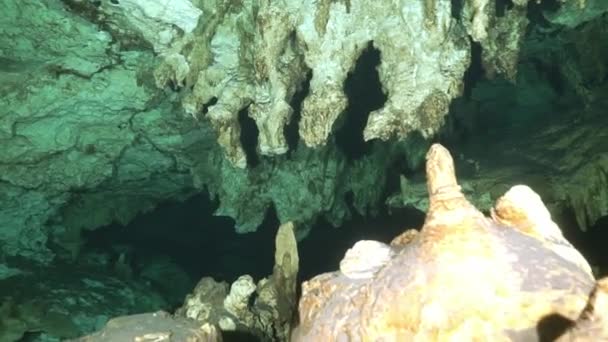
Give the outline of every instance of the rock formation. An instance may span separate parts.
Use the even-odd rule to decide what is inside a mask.
[[[176,311],[176,316],[188,318],[218,326],[222,331],[247,333],[258,338],[263,341],[287,341],[290,337],[292,320],[296,309],[296,293],[298,266],[299,262],[293,223],[287,223],[278,228],[275,243],[275,263],[273,273],[269,278],[262,279],[256,284],[251,276],[245,275],[238,278],[229,288],[227,283],[219,283],[208,277],[202,279],[191,294],[187,296],[183,306]]]
[[[575,342],[608,341],[608,278],[599,279],[589,298],[587,305],[579,317],[568,331],[557,339],[557,342]]]
[[[173,317],[166,312],[160,311],[153,313],[149,313],[118,317],[111,319],[104,328],[93,334],[69,341],[76,342],[100,342],[123,341],[146,342],[162,342],[177,341],[200,342],[222,342],[222,337],[217,328],[209,324],[205,324],[201,325],[186,319]]]
[[[539,197],[527,186],[515,186],[495,205],[493,219],[487,218],[465,199],[456,180],[453,161],[446,149],[434,144],[427,155],[427,186],[429,194],[429,208],[424,225],[418,234],[406,233],[389,246],[376,242],[360,242],[347,252],[337,272],[322,274],[304,283],[299,308],[300,324],[293,336],[293,341],[336,341],[345,339],[364,340],[422,340],[426,341],[459,340],[536,340],[549,335],[537,326],[545,316],[557,314],[574,321],[583,310],[594,281],[590,267],[582,256],[563,237]]]
[[[462,94],[466,69],[474,59],[468,37],[481,47],[482,64],[488,77],[514,79],[533,62],[541,69],[554,67],[587,107],[602,100],[597,94],[605,76],[603,40],[607,4],[600,0],[566,1],[554,12],[521,0],[503,8],[493,0],[464,1],[461,9],[446,1],[394,1],[390,3],[367,1],[267,1],[185,0],[148,2],[141,0],[66,0],[32,1],[1,0],[0,9],[5,15],[0,27],[0,254],[49,264],[56,256],[76,260],[84,243],[81,233],[115,222],[127,223],[166,200],[181,201],[204,190],[221,202],[217,214],[234,218],[237,232],[255,232],[269,207],[274,207],[281,222],[297,221],[301,238],[320,216],[337,226],[351,213],[343,197],[352,192],[355,210],[364,215],[374,211],[383,200],[388,169],[407,154],[415,170],[429,142],[416,136],[430,138],[441,128],[452,99]],[[368,45],[379,51],[378,77],[387,99],[381,108],[370,113],[362,134],[366,140],[376,140],[369,153],[355,161],[348,160],[335,144],[332,135],[347,115],[344,81]],[[582,228],[607,212],[594,198],[599,180],[589,187],[572,184],[558,194],[572,194],[566,202],[575,209]],[[243,116],[256,124],[258,166],[248,164],[241,133]],[[601,169],[589,165],[580,177],[601,176]],[[305,143],[289,145],[284,129],[295,126],[293,140]],[[484,99],[480,115],[493,116]],[[303,98],[301,109],[293,104],[297,94]],[[394,139],[382,146],[378,140]],[[518,99],[530,93],[524,88]]]

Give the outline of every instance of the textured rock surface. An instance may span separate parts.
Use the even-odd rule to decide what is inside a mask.
[[[2,0],[0,8],[5,15],[0,20],[0,43],[2,47],[0,69],[0,144],[0,249],[2,254],[48,262],[58,253],[69,258],[76,258],[82,245],[81,230],[96,228],[114,222],[128,223],[136,214],[150,210],[161,201],[182,199],[206,189],[221,202],[218,214],[234,217],[238,232],[255,232],[269,207],[274,206],[282,223],[292,220],[301,224],[300,237],[321,214],[337,226],[350,213],[343,200],[344,194],[353,190],[356,209],[365,214],[378,203],[385,183],[384,170],[396,155],[409,154],[416,155],[417,145],[409,142],[379,150],[350,165],[335,145],[314,152],[301,146],[287,159],[265,160],[254,170],[240,170],[224,159],[213,130],[206,122],[199,126],[173,104],[182,99],[173,93],[159,90],[157,84],[192,85],[194,81],[172,76],[163,81],[162,77],[171,53],[190,43],[191,37],[188,33],[196,16],[183,23],[158,11],[124,11],[138,7],[143,2],[127,1],[116,6],[105,0],[99,8],[88,2],[66,1],[70,7],[54,1],[43,2]],[[203,2],[200,17],[210,20],[206,29],[216,32],[209,16],[218,9]],[[154,34],[141,38],[142,32],[158,16],[162,17]],[[197,69],[199,58],[189,62],[190,77]],[[208,46],[191,46],[201,55]],[[238,21],[241,17],[233,8],[231,18]],[[166,30],[170,33],[166,42],[160,38]],[[223,42],[220,33],[213,42]],[[225,22],[224,30],[234,27]],[[155,59],[152,50],[160,56]],[[149,17],[136,17],[148,13]]]
[[[570,210],[574,213],[579,228],[585,230],[591,226],[600,218],[608,214],[608,180],[607,176],[608,164],[608,145],[604,143],[608,137],[607,133],[608,121],[598,107],[594,112],[585,114],[590,119],[572,123],[568,116],[549,125],[544,125],[525,138],[515,134],[516,139],[505,138],[499,141],[490,142],[491,150],[500,151],[499,155],[489,154],[476,147],[461,150],[463,154],[462,161],[463,166],[459,168],[465,195],[481,210],[489,211],[492,203],[512,184],[521,182],[528,184],[544,198],[553,214]],[[408,180],[403,178],[401,193],[393,196],[389,199],[389,204],[397,207],[405,205],[413,206],[425,212],[428,207],[428,201],[424,199],[425,185],[419,177]],[[576,146],[576,151],[571,151],[572,146]],[[484,144],[482,139],[479,144]]]
[[[10,68],[2,70],[0,140],[3,147],[0,151],[0,202],[0,236],[3,254],[21,256],[47,262],[52,256],[47,247],[49,238],[75,256],[80,247],[80,229],[97,227],[115,221],[128,222],[139,212],[153,208],[161,199],[183,197],[193,192],[189,170],[180,164],[181,156],[177,152],[203,140],[187,135],[196,128],[168,111],[169,107],[154,100],[157,93],[156,89],[139,82],[142,69],[153,64],[152,55],[142,51],[115,52],[111,37],[92,24],[70,14],[65,7],[55,2],[25,1],[21,2],[1,1],[2,13],[8,13],[0,29],[4,56]]]
[[[358,242],[350,249],[346,253],[340,264],[340,272],[349,279],[366,279],[371,278],[391,259],[393,252],[389,247],[382,243],[370,240],[364,240]]]
[[[324,274],[304,283],[299,309],[300,325],[293,335],[294,341],[333,341],[349,339],[423,340],[427,341],[456,340],[538,340],[542,330],[537,331],[537,324],[547,315],[555,313],[574,320],[582,311],[595,282],[589,266],[573,247],[562,237],[543,204],[529,188],[520,186],[510,191],[495,209],[495,213],[502,221],[488,219],[465,199],[456,180],[452,158],[441,145],[433,145],[427,155],[427,167],[429,207],[424,226],[419,234],[410,237],[410,242],[404,245],[393,244],[395,256],[385,261],[373,277],[362,279],[351,279],[338,272]],[[561,253],[556,247],[572,250],[570,254]],[[516,223],[515,227],[505,226],[501,222]]]
[[[460,18],[452,18],[448,1],[402,1],[387,3],[359,1],[171,1],[146,2],[141,0],[109,1],[64,0],[32,1],[0,0],[0,40],[0,248],[0,254],[49,262],[56,254],[75,260],[82,246],[81,230],[98,228],[111,222],[126,223],[165,200],[181,200],[207,189],[221,203],[217,213],[235,218],[237,232],[255,232],[270,207],[274,207],[281,222],[297,221],[299,238],[321,216],[336,226],[351,214],[343,197],[352,192],[355,209],[364,215],[374,211],[384,193],[387,168],[406,155],[413,160],[426,145],[407,134],[417,130],[428,136],[438,129],[450,99],[461,93],[463,72],[469,62],[469,45],[463,24],[476,39],[484,37],[482,55],[495,72],[513,76],[513,63],[525,17],[520,10],[526,1],[514,1],[515,7],[492,19],[467,15],[478,5],[493,11],[493,1],[466,2]],[[370,44],[379,51],[382,60],[377,70],[388,101],[369,117],[365,137],[409,136],[404,142],[372,146],[371,151],[359,160],[348,160],[328,137],[347,102],[342,84],[363,50]],[[526,40],[524,57],[554,63],[587,105],[602,100],[588,86],[598,86],[606,75],[602,40],[606,19],[596,15],[567,21],[581,23],[596,17],[584,26],[569,35],[533,31]],[[257,166],[246,169],[233,168],[246,165],[238,113],[245,110],[258,127],[258,154],[269,155],[284,154],[288,150],[283,131],[285,124],[296,120],[291,103],[297,90],[303,88],[311,72],[310,91],[305,96],[299,127],[300,137],[309,145],[329,144],[311,151],[301,144],[285,156],[262,158]],[[587,225],[605,210],[598,204],[582,209],[596,193],[581,190],[570,202],[576,203],[580,221]],[[586,1],[595,14],[602,12],[602,1]],[[582,173],[601,176],[601,172],[591,167]],[[556,15],[565,16],[571,7],[564,6]],[[480,33],[470,28],[469,20],[479,26]],[[501,50],[496,48],[506,41],[513,45]],[[201,120],[198,125],[182,109]]]
[[[210,278],[205,277],[201,280],[192,293],[187,296],[182,307],[176,311],[176,316],[188,318],[218,326],[224,331],[237,331],[250,334],[259,338],[264,341],[287,341],[291,332],[291,320],[296,309],[296,285],[299,260],[293,224],[289,222],[279,227],[275,241],[275,263],[272,276],[261,280],[256,284],[251,276],[245,275],[238,278],[230,287],[225,283],[219,283]]]
[[[391,3],[359,1],[337,2],[325,1],[263,1],[255,5],[249,1],[224,3],[220,0],[203,5],[203,21],[209,25],[197,31],[210,49],[199,69],[192,69],[193,89],[183,100],[184,109],[198,118],[203,110],[218,134],[218,142],[224,149],[229,160],[239,167],[246,167],[246,157],[239,140],[238,112],[246,109],[257,124],[260,136],[258,150],[265,155],[282,154],[288,149],[283,133],[284,126],[290,121],[292,109],[289,104],[296,90],[305,79],[305,70],[311,70],[310,92],[304,101],[299,126],[299,135],[309,147],[325,145],[336,120],[348,104],[342,86],[364,48],[371,42],[383,55],[378,71],[384,90],[389,96],[383,108],[371,114],[365,133],[365,139],[403,137],[415,130],[428,137],[439,129],[451,99],[461,94],[463,75],[469,62],[469,45],[464,32],[451,16],[450,2],[400,1]],[[187,47],[186,60],[198,59],[202,51]],[[213,98],[215,103],[206,108]]]
[[[133,313],[159,310],[168,306],[157,292],[142,282],[131,279],[119,279],[117,275],[106,269],[80,265],[59,265],[48,268],[20,266],[26,271],[0,281],[0,341],[19,341],[26,333],[34,337],[39,334],[47,337],[48,341],[57,341],[84,335],[101,328],[109,318]]]
[[[350,1],[346,3],[319,2],[305,2],[301,12],[315,15],[311,18],[303,18],[297,32],[311,49],[306,58],[307,64],[313,71],[310,95],[304,102],[300,127],[300,135],[308,145],[314,146],[325,143],[333,123],[347,103],[341,88],[348,71],[352,69],[357,56],[370,40],[381,53],[381,63],[378,69],[380,80],[388,97],[384,107],[371,113],[364,131],[365,140],[377,138],[386,139],[392,136],[404,137],[413,131],[419,131],[425,136],[429,136],[439,129],[451,99],[459,95],[462,88],[462,76],[469,62],[469,46],[464,34],[451,16],[451,3],[440,1],[416,1],[380,2]],[[425,56],[424,60],[417,56]]]
[[[482,62],[486,75],[491,78],[500,75],[515,82],[519,56],[519,52],[524,36],[528,22],[527,15],[527,0],[513,1],[514,6],[501,15],[498,15],[496,2],[491,0],[466,0],[463,6],[461,16],[468,33],[474,41],[479,43],[482,48]]]
[[[584,310],[574,324],[574,326],[556,341],[559,342],[579,342],[608,341],[608,278],[602,278],[597,282],[595,287]]]
[[[587,274],[592,275],[591,267],[581,254],[565,239],[560,229],[552,219],[548,210],[544,205],[540,197],[531,189],[524,185],[516,185],[499,198],[491,212],[492,219],[496,222],[517,230],[522,233],[530,236],[542,242],[545,247],[550,249],[563,258],[573,263],[580,269],[586,272]]]
[[[563,3],[557,11],[548,11],[544,13],[544,16],[553,23],[565,26],[569,28],[573,28],[583,23],[590,21],[608,11],[608,4],[602,0],[572,0],[568,1],[563,1]]]
[[[160,312],[140,314],[113,318],[107,323],[105,327],[98,332],[87,336],[72,340],[74,342],[101,342],[124,341],[147,342],[179,341],[198,342],[221,342],[222,338],[217,328],[209,324],[201,325],[189,320],[171,317],[168,313],[160,311]]]

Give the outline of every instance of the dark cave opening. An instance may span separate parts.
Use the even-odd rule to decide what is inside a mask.
[[[533,5],[539,9],[541,13],[543,12],[552,13],[558,11],[562,4],[562,1],[558,0],[544,0],[539,2],[535,1],[529,3],[529,5]]]
[[[82,258],[89,253],[105,254],[115,263],[121,254],[125,254],[134,278],[143,277],[173,305],[172,309],[181,305],[184,298],[202,277],[212,277],[217,281],[232,282],[242,275],[249,273],[256,281],[271,274],[274,262],[275,234],[280,224],[274,208],[269,209],[264,221],[255,233],[239,234],[235,232],[233,219],[213,215],[219,204],[209,199],[205,194],[200,194],[181,202],[174,201],[160,204],[156,209],[138,216],[128,225],[113,224],[84,233],[86,243],[81,252]],[[324,272],[337,270],[344,253],[358,241],[364,239],[381,241],[387,243],[408,228],[421,228],[424,220],[424,213],[408,208],[389,211],[385,206],[375,217],[366,217],[356,213],[338,228],[321,218],[315,223],[308,236],[299,242],[300,267],[298,284]],[[145,269],[164,266],[176,268],[165,273],[176,276],[169,277],[165,274],[159,279],[153,279]],[[158,265],[158,260],[168,260],[173,263]],[[180,274],[187,275],[187,283],[181,278],[177,279]]]
[[[126,253],[135,278],[148,276],[152,284],[175,305],[180,305],[186,295],[202,277],[211,276],[217,281],[232,282],[242,275],[247,274],[258,280],[271,274],[274,260],[274,238],[278,225],[278,220],[273,210],[269,210],[263,222],[256,233],[240,234],[235,232],[233,220],[227,217],[212,215],[218,206],[218,202],[210,200],[205,194],[200,194],[181,202],[164,202],[152,211],[140,215],[127,225],[113,224],[85,233],[86,244],[83,249],[83,255],[88,252],[107,253],[115,262],[120,254]],[[168,274],[175,274],[176,279],[151,279],[155,276],[145,270],[164,265],[175,270],[166,270]],[[159,283],[163,281],[170,282],[166,284]],[[165,262],[159,266],[159,261]]]
[[[451,17],[458,20],[459,18],[460,20],[460,15],[462,10],[463,4],[463,0],[451,0]]]
[[[344,153],[349,160],[356,160],[367,154],[371,148],[372,142],[366,142],[363,138],[363,131],[367,123],[368,118],[371,111],[381,108],[387,100],[387,96],[383,92],[377,69],[381,59],[381,52],[373,47],[371,42],[366,49],[362,52],[358,59],[353,71],[349,74],[344,84],[344,90],[348,99],[348,103],[347,107],[338,120],[334,134],[337,147]]]
[[[482,61],[482,48],[480,44],[471,40],[471,60],[469,66],[465,72],[463,79],[464,85],[464,90],[463,95],[465,99],[471,99],[472,92],[478,81],[484,78],[484,73]]]
[[[247,107],[238,112],[238,121],[241,129],[240,136],[240,142],[246,156],[247,162],[247,166],[250,168],[255,168],[260,162],[260,160],[257,151],[259,132],[255,120],[248,115],[248,107]]]
[[[505,15],[506,11],[507,11],[513,8],[514,4],[513,4],[512,0],[497,0],[495,3],[495,12],[497,17],[501,17]]]
[[[608,216],[604,216],[599,219],[590,227],[585,231],[581,230],[575,218],[574,212],[569,210],[554,218],[554,220],[561,229],[564,236],[585,258],[595,269],[594,272],[597,272],[596,277],[608,276],[608,253],[605,252],[606,248],[606,241],[608,241]]]
[[[309,235],[299,243],[300,264],[299,283],[322,273],[339,270],[339,263],[347,250],[360,240],[374,240],[383,242],[388,244],[394,238],[406,230],[412,228],[420,229],[424,221],[424,213],[412,208],[394,209],[390,212],[384,206],[376,216],[363,216],[353,211],[353,216],[339,227],[334,227],[324,219],[320,218],[313,227]]]
[[[218,98],[216,97],[212,97],[211,99],[204,104],[202,109],[201,111],[203,115],[207,114],[208,112],[208,108],[214,105],[218,102]]]
[[[532,1],[527,4],[527,10],[526,15],[528,20],[530,24],[526,30],[528,34],[537,25],[544,28],[548,28],[552,25],[546,18],[544,13],[550,13],[556,11],[560,6],[557,0],[546,0],[540,2]],[[555,28],[558,29],[558,27]]]
[[[310,81],[312,78],[312,71],[309,71],[306,76],[305,81],[301,84],[299,88],[295,93],[291,100],[290,105],[293,110],[291,119],[284,128],[284,133],[289,149],[288,154],[291,155],[291,153],[297,149],[300,138],[299,133],[299,123],[301,119],[301,112],[304,99],[309,95],[310,85]]]

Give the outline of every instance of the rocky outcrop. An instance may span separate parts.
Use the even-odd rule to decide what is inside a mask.
[[[20,264],[21,272],[0,280],[0,341],[19,341],[26,335],[46,340],[55,341],[78,337],[100,329],[110,318],[138,312],[156,311],[169,307],[167,303],[156,290],[149,286],[141,279],[124,279],[107,267],[89,264],[56,265],[52,267],[41,268],[36,266]]]
[[[581,342],[604,341],[608,341],[608,278],[602,278],[597,282],[595,287],[590,295],[587,305],[579,317],[568,331],[557,339],[556,342]]]
[[[206,120],[199,125],[175,106],[176,101],[186,103],[202,84],[194,81],[214,80],[212,75],[226,76],[212,67],[204,70],[212,76],[197,78],[214,43],[226,42],[222,35],[239,26],[243,16],[227,2],[224,7],[215,7],[214,3],[181,1],[176,8],[189,14],[176,16],[163,12],[162,2],[149,8],[140,1],[122,1],[117,5],[110,1],[94,2],[75,0],[41,2],[4,0],[0,2],[5,19],[0,26],[1,64],[0,109],[0,253],[9,257],[18,256],[48,264],[56,255],[71,259],[78,257],[83,243],[81,231],[117,222],[127,224],[138,214],[152,209],[163,200],[182,200],[203,190],[221,201],[217,214],[234,217],[238,232],[255,232],[270,207],[274,206],[282,223],[292,220],[300,224],[299,236],[304,236],[311,223],[323,215],[336,226],[351,214],[343,195],[353,191],[356,209],[365,213],[378,203],[385,180],[384,170],[397,154],[417,155],[418,143],[406,142],[388,148],[379,148],[355,163],[348,163],[342,153],[333,145],[314,151],[301,146],[287,158],[262,161],[256,169],[237,169],[216,142],[217,135]],[[261,116],[270,113],[261,99],[251,110]],[[282,143],[268,142],[268,151],[277,150]],[[180,93],[158,89],[167,84]],[[215,39],[201,37],[202,28]],[[295,81],[285,93],[291,93],[299,83]],[[268,126],[284,124],[272,121],[260,125]],[[279,135],[266,134],[270,140],[279,139]],[[183,53],[193,50],[189,61]],[[274,14],[264,14],[275,21]],[[191,94],[187,85],[195,86]],[[306,77],[304,72],[293,77]],[[226,93],[223,101],[230,101]]]
[[[497,13],[497,5],[495,1],[489,0],[466,0],[463,6],[461,16],[468,33],[474,41],[480,44],[482,48],[482,63],[487,77],[492,78],[501,75],[515,83],[520,50],[528,24],[527,13],[527,0],[521,0],[513,1],[513,8],[505,10],[506,5],[501,5],[504,13]]]
[[[263,341],[288,341],[291,331],[292,319],[296,309],[296,285],[299,262],[293,223],[288,223],[279,227],[275,241],[275,263],[272,276],[261,280],[256,284],[251,276],[245,275],[238,278],[229,288],[227,283],[219,283],[208,277],[202,279],[191,294],[187,296],[183,306],[176,311],[176,316],[185,317],[206,323],[219,326],[222,331],[247,333],[257,337]]]
[[[125,341],[148,342],[180,341],[199,342],[222,342],[222,337],[217,328],[209,324],[205,324],[201,325],[189,320],[182,318],[175,318],[166,312],[160,311],[159,312],[117,317],[110,320],[103,329],[93,334],[69,341],[76,342],[96,342]]]
[[[462,76],[470,60],[467,33],[481,44],[487,72],[512,75],[525,19],[522,10],[525,1],[514,1],[514,7],[495,14],[493,1],[467,1],[459,15],[447,1],[407,1],[384,3],[361,1],[214,1],[182,0],[169,2],[64,0],[36,1],[1,0],[0,11],[7,14],[0,23],[0,243],[0,254],[48,263],[57,255],[75,260],[83,244],[81,232],[115,222],[126,223],[165,200],[179,201],[206,190],[221,203],[216,214],[234,217],[237,232],[256,231],[269,207],[274,207],[281,222],[297,221],[301,238],[320,216],[337,226],[351,214],[344,195],[353,193],[355,209],[364,215],[375,210],[383,195],[387,168],[406,153],[415,163],[427,144],[411,134],[416,131],[429,138],[442,125],[449,102],[462,91]],[[363,50],[370,44],[381,53],[378,75],[388,101],[370,115],[364,131],[365,139],[405,138],[400,142],[372,146],[368,154],[356,161],[347,160],[331,139],[347,101],[342,86]],[[587,89],[590,72],[583,70],[575,58],[564,53],[562,72],[588,104],[600,100]],[[246,112],[258,128],[257,153],[263,156],[257,166],[248,165],[242,144],[238,112]],[[579,49],[598,45],[603,25],[586,25],[587,38],[579,42]],[[302,144],[288,151],[283,130],[288,123],[296,125]],[[308,74],[313,75],[300,113],[295,113],[291,103],[297,90],[305,88]],[[593,65],[602,66],[602,48],[579,54]],[[524,44],[525,56],[544,55],[534,48],[546,45]],[[589,204],[590,193],[578,195],[572,202]],[[600,1],[586,1],[595,14],[601,12]],[[553,34],[539,34],[531,38],[552,42]],[[590,210],[588,222],[605,209]],[[598,85],[604,72],[596,72]],[[508,40],[508,49],[497,49]],[[558,48],[549,56],[561,56]]]
[[[514,187],[495,205],[492,219],[486,217],[465,199],[456,180],[453,161],[446,149],[434,144],[427,155],[427,184],[429,195],[429,208],[424,225],[419,233],[406,232],[394,240],[390,247],[379,242],[361,241],[345,254],[338,271],[320,275],[304,283],[299,308],[300,325],[294,332],[293,341],[337,341],[346,339],[363,340],[422,340],[426,341],[461,340],[496,340],[501,341],[538,340],[557,330],[545,331],[540,322],[549,315],[556,314],[573,320],[582,312],[594,282],[589,264],[563,236],[540,199],[530,188],[522,185]]]
[[[528,184],[543,197],[554,215],[566,212],[572,212],[579,228],[584,231],[590,227],[599,219],[608,214],[608,172],[608,146],[603,142],[608,138],[606,129],[608,122],[598,107],[585,114],[589,119],[572,123],[568,116],[537,128],[536,133],[527,135],[513,135],[513,137],[487,143],[491,150],[500,151],[498,155],[488,154],[476,147],[461,150],[463,154],[459,158],[462,165],[458,170],[461,175],[463,191],[477,207],[487,212],[491,209],[492,205],[510,185],[522,182]],[[395,194],[388,199],[388,204],[395,207],[412,206],[422,211],[427,211],[428,201],[424,199],[426,188],[422,180],[417,177],[410,179],[402,177],[401,192]],[[472,146],[485,144],[486,138],[481,138]]]
[[[462,88],[462,77],[469,62],[469,45],[464,33],[451,15],[451,5],[447,2],[410,2],[384,3],[361,1],[334,2],[328,1],[231,2],[218,0],[202,3],[201,26],[193,33],[200,36],[198,41],[183,47],[181,59],[197,65],[183,67],[190,72],[176,83],[186,82],[187,93],[182,100],[185,111],[198,118],[206,117],[218,133],[218,142],[235,166],[246,168],[246,157],[240,142],[239,110],[247,110],[256,123],[259,133],[258,151],[264,155],[284,154],[288,148],[283,132],[293,113],[290,103],[295,92],[304,82],[307,70],[311,70],[310,91],[303,104],[299,129],[300,138],[309,146],[325,146],[337,119],[346,108],[347,100],[342,87],[347,75],[352,70],[359,56],[371,41],[380,52],[382,60],[378,70],[381,82],[388,98],[383,108],[372,113],[365,129],[365,139],[404,137],[415,130],[428,137],[439,129],[451,99],[459,95]],[[174,68],[165,68],[172,76]]]
[[[551,11],[546,11],[543,16],[552,23],[569,28],[573,28],[581,24],[592,20],[608,11],[608,4],[601,0],[571,0],[567,1],[562,1],[562,3],[557,10]]]

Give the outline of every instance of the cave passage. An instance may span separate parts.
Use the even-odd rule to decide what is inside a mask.
[[[319,219],[307,237],[299,243],[300,264],[299,283],[322,273],[335,271],[339,269],[339,263],[347,250],[360,240],[374,240],[383,242],[388,244],[395,237],[404,231],[413,228],[417,229],[421,228],[424,221],[424,213],[414,209],[407,208],[394,210],[390,213],[383,207],[378,215],[365,217],[352,210],[353,216],[339,227],[334,227],[324,219]]]
[[[363,138],[363,131],[367,123],[369,115],[372,111],[382,108],[388,98],[383,92],[377,68],[381,60],[381,55],[380,51],[374,48],[371,42],[368,47],[362,52],[358,59],[354,69],[348,76],[344,84],[344,91],[348,99],[348,103],[347,107],[338,120],[336,124],[335,138],[336,144],[349,160],[355,160],[370,152],[372,142],[366,142]]]
[[[154,263],[160,258],[168,258],[189,277],[190,284],[181,287],[181,292],[169,294],[173,298],[183,298],[202,277],[210,276],[219,281],[232,282],[242,275],[250,274],[256,281],[271,274],[274,262],[274,249],[275,235],[279,225],[274,209],[269,209],[264,221],[255,233],[236,234],[233,219],[212,215],[219,205],[204,194],[199,194],[183,202],[165,202],[152,211],[140,215],[127,225],[112,224],[86,233],[85,237],[87,242],[81,254],[94,251],[109,254],[115,261],[121,253],[126,253],[136,276],[147,267],[146,263]],[[393,210],[390,214],[384,208],[376,217],[366,217],[356,214],[340,227],[333,227],[323,219],[319,219],[308,236],[299,242],[300,266],[299,283],[321,273],[337,270],[344,253],[359,240],[370,239],[388,243],[407,228],[421,228],[425,214],[413,209]],[[179,286],[172,286],[177,291]]]
[[[85,236],[87,243],[82,253],[90,250],[107,253],[116,259],[120,253],[126,253],[136,276],[151,263],[155,263],[159,260],[171,260],[179,270],[173,272],[187,274],[190,284],[181,286],[181,293],[172,293],[170,297],[183,299],[186,295],[202,277],[211,276],[217,281],[232,282],[242,275],[247,274],[258,280],[271,274],[274,260],[274,238],[278,225],[276,217],[270,212],[256,233],[240,234],[235,232],[233,219],[212,215],[219,205],[204,194],[199,194],[183,202],[166,202],[159,205],[156,209],[135,218],[132,222],[125,226],[114,224],[88,232]],[[178,285],[172,287],[177,290]]]
[[[567,212],[555,218],[556,222],[561,229],[565,237],[585,258],[594,269],[595,275],[598,278],[608,276],[608,253],[606,253],[606,241],[608,241],[608,215],[601,218],[585,231],[581,230],[576,222],[575,216],[573,212]]]

